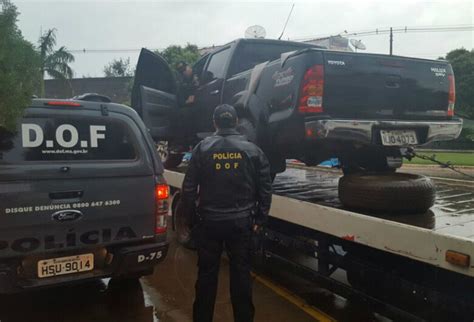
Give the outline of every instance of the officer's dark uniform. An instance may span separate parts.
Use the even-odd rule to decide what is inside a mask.
[[[256,146],[235,130],[236,114],[234,108],[228,105],[222,105],[217,107],[214,113],[214,120],[218,129],[214,135],[203,140],[195,147],[183,185],[183,201],[186,208],[192,209],[198,200],[197,212],[201,220],[195,230],[199,257],[198,264],[199,269],[193,315],[195,322],[212,322],[217,288],[218,273],[221,253],[225,247],[230,261],[230,288],[235,322],[252,322],[254,315],[250,269],[251,236],[254,223],[260,226],[266,222],[271,202],[271,180],[269,163],[263,152]]]
[[[191,136],[195,134],[195,126],[196,118],[198,114],[195,107],[195,103],[186,103],[189,97],[194,95],[198,87],[198,80],[194,76],[186,77],[183,73],[186,69],[188,65],[184,62],[179,62],[177,67],[178,73],[176,77],[177,79],[177,99],[178,107],[180,107],[178,119],[179,118],[181,122],[181,127],[184,132],[186,137]]]
[[[187,78],[181,75],[177,76],[177,85],[178,89],[177,96],[178,106],[182,107],[186,105],[186,101],[190,96],[195,95],[196,90],[198,86],[198,85],[195,79],[191,78]]]
[[[178,106],[182,107],[186,105],[186,102],[189,97],[195,95],[195,92],[199,84],[197,79],[195,75],[191,76],[186,76],[184,73],[189,66],[186,62],[182,61],[178,63],[176,68],[178,72],[176,76],[177,80],[177,96]]]

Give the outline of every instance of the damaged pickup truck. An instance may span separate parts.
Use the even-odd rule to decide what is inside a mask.
[[[382,185],[376,188],[391,196],[397,188],[410,199],[424,199],[412,210],[421,211],[430,207],[434,199],[433,186],[423,178],[394,173],[402,164],[404,147],[423,145],[435,141],[457,139],[462,128],[462,121],[454,116],[455,88],[453,71],[448,62],[386,55],[331,51],[312,45],[294,42],[262,39],[238,39],[202,57],[194,66],[194,72],[200,82],[193,108],[199,111],[193,121],[196,131],[186,138],[180,119],[183,107],[177,106],[177,88],[171,69],[163,58],[145,49],[141,53],[137,67],[131,105],[142,117],[159,147],[166,168],[176,167],[181,161],[182,155],[201,138],[213,133],[212,112],[217,105],[223,103],[234,104],[239,114],[239,129],[248,139],[257,143],[268,156],[273,174],[284,172],[287,159],[297,159],[308,165],[315,165],[330,158],[339,158],[345,177],[351,176],[350,185],[341,180],[340,196],[348,196],[346,189],[354,191],[357,182],[367,181],[357,176],[379,176],[373,185],[383,181]],[[394,207],[401,201],[395,200]]]

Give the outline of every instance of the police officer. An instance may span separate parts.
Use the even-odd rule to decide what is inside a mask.
[[[271,192],[272,188],[269,163],[265,155],[257,146],[250,142],[236,130],[237,116],[235,109],[229,105],[219,105],[214,112],[214,124],[217,130],[214,135],[203,140],[194,148],[191,161],[183,183],[183,204],[191,213],[197,205],[197,211],[200,221],[194,231],[198,250],[198,275],[193,313],[194,322],[212,322],[217,288],[220,259],[222,251],[226,249],[230,262],[230,290],[235,322],[249,322],[253,321],[255,311],[252,300],[252,289],[250,271],[251,239],[252,233],[258,231],[266,222],[271,202]]]
[[[176,67],[178,72],[177,77],[177,98],[178,106],[180,107],[178,116],[181,123],[180,129],[184,132],[184,137],[191,137],[195,135],[196,129],[195,123],[198,116],[198,111],[196,111],[195,100],[195,93],[199,84],[197,78],[193,73],[192,67],[184,61],[180,61]]]
[[[178,105],[181,107],[188,106],[194,104],[195,100],[195,92],[199,84],[197,78],[193,73],[192,67],[184,61],[180,61],[176,66],[178,72],[177,76],[178,90],[177,96],[178,100]]]

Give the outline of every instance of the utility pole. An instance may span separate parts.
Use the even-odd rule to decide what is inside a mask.
[[[390,55],[393,55],[393,30],[391,26],[390,29]]]

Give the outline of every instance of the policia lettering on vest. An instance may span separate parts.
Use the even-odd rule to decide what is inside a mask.
[[[271,183],[270,168],[267,158],[257,146],[250,142],[235,129],[237,122],[237,113],[231,105],[220,105],[214,111],[214,123],[217,130],[214,135],[203,140],[195,148],[183,183],[182,200],[184,208],[191,213],[197,213],[200,220],[193,232],[198,250],[198,275],[193,313],[194,322],[212,322],[218,281],[218,275],[221,253],[225,249],[230,260],[230,286],[234,320],[238,322],[249,322],[253,321],[255,311],[252,300],[252,280],[250,274],[251,236],[266,222],[271,202]]]
[[[236,169],[238,168],[240,163],[235,160],[242,159],[242,157],[241,153],[237,152],[228,152],[226,153],[214,153],[213,156],[213,160],[222,160],[227,161],[227,160],[232,161],[234,162],[218,162],[220,161],[215,162],[215,169],[217,170],[226,169],[224,170]]]

